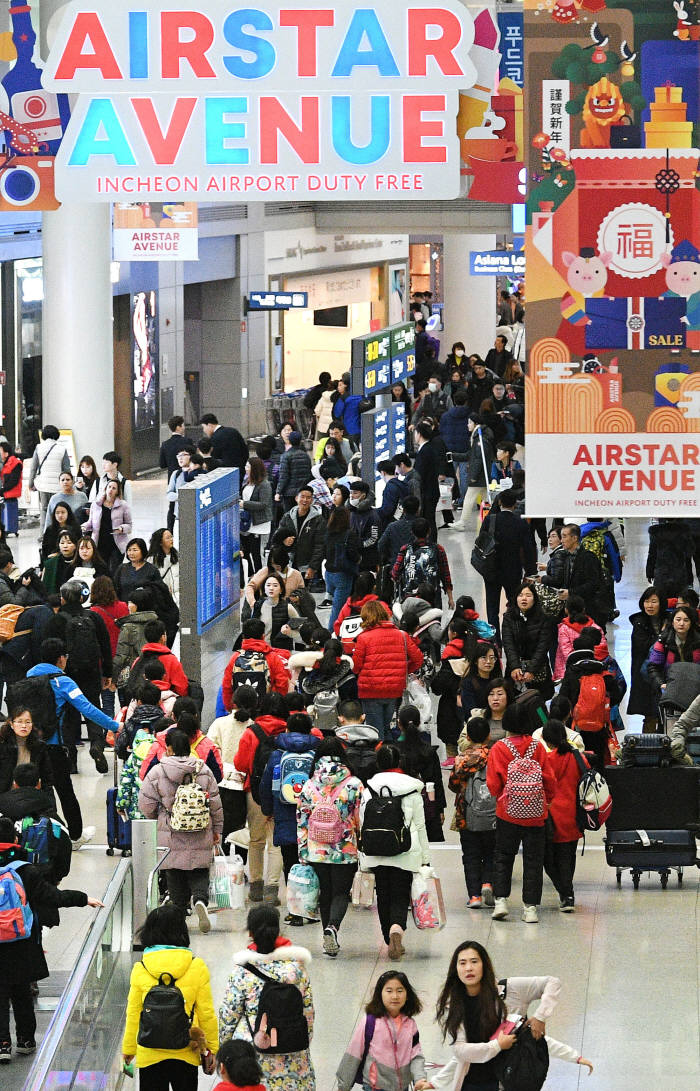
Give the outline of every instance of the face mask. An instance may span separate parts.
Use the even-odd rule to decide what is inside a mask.
[[[454,354],[456,358],[461,358],[465,355],[464,354],[463,350],[459,349],[456,349]]]
[[[430,393],[434,393],[438,391],[438,387],[437,384],[433,383],[429,383],[428,386]]]
[[[355,508],[357,508],[360,502],[360,498],[355,499],[351,497],[349,500],[349,505]]]

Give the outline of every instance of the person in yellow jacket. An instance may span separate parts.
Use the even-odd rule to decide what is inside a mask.
[[[196,1091],[198,1080],[198,1068],[202,1053],[206,1048],[214,1054],[218,1049],[218,1024],[212,996],[209,971],[204,961],[194,955],[189,948],[190,940],[185,918],[180,909],[171,903],[154,910],[149,914],[140,932],[140,939],[144,949],[142,957],[132,968],[122,1048],[124,1062],[127,1066],[135,1059],[139,1074],[139,1091]],[[139,1023],[146,994],[157,984],[161,974],[171,974],[183,996],[187,1015],[193,1012],[190,1047],[183,1049],[153,1049],[138,1045]]]

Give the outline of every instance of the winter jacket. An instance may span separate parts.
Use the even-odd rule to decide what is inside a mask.
[[[647,680],[641,676],[641,667],[646,660],[653,645],[658,638],[664,621],[663,612],[654,619],[645,613],[640,599],[640,611],[630,616],[631,630],[631,682],[627,708],[628,715],[656,716],[657,704],[654,690]]]
[[[490,472],[491,481],[501,482],[506,479],[512,479],[513,471],[520,470],[523,468],[517,459],[511,458],[505,467],[499,460],[495,459],[492,462]]]
[[[158,642],[144,643],[138,658],[131,665],[132,674],[140,659],[150,660],[157,658],[162,664],[165,670],[164,679],[169,689],[173,690],[178,696],[187,696],[189,689],[189,682],[180,662],[167,646]]]
[[[223,686],[223,698],[226,709],[230,711],[233,706],[234,676],[234,667],[237,660],[242,651],[255,651],[264,655],[270,675],[270,690],[284,695],[289,691],[289,675],[283,659],[265,640],[249,638],[243,640],[239,651],[233,653],[224,671],[222,686]]]
[[[131,510],[124,500],[117,496],[111,509],[112,525],[112,534],[115,544],[119,551],[123,555],[131,535],[133,520]],[[82,533],[91,535],[95,543],[99,542],[99,537],[104,498],[102,494],[91,504],[89,518],[82,526]]]
[[[568,698],[573,711],[579,699],[581,678],[586,675],[595,674],[603,674],[611,708],[618,705],[624,694],[613,675],[604,671],[604,665],[591,652],[585,649],[573,651],[567,661],[565,672],[558,695]]]
[[[191,757],[202,761],[207,766],[215,781],[220,782],[223,776],[223,763],[217,747],[211,740],[200,731],[191,742]],[[143,781],[150,771],[166,757],[167,735],[169,728],[158,733],[140,768],[140,776]]]
[[[373,505],[373,497],[367,497],[354,506],[350,507],[351,526],[360,542],[360,567],[363,571],[376,569],[378,562],[378,544],[380,532],[380,519],[379,514]]]
[[[242,502],[243,509],[250,513],[253,526],[271,522],[273,515],[273,495],[271,483],[265,478],[263,481],[255,485],[249,499]]]
[[[649,548],[646,565],[646,574],[648,581],[661,588],[669,595],[676,594],[687,585],[692,585],[692,558],[694,554],[694,539],[684,519],[674,519],[649,526]]]
[[[140,960],[134,963],[131,973],[124,1034],[121,1048],[123,1054],[135,1056],[137,1068],[142,1069],[166,1060],[183,1061],[196,1067],[200,1061],[199,1047],[179,1050],[157,1050],[139,1046],[137,1042],[140,1015],[148,992],[155,986],[161,974],[171,974],[183,996],[188,1017],[194,1007],[193,1026],[199,1027],[205,1036],[207,1048],[214,1052],[218,1050],[217,1022],[210,982],[209,970],[202,959],[194,956],[190,949],[179,947],[145,948]]]
[[[39,663],[27,672],[27,677],[48,676],[54,693],[59,730],[44,742],[51,744],[62,744],[62,735],[61,731],[66,705],[71,704],[84,718],[102,728],[105,732],[118,730],[119,725],[88,700],[74,681],[53,664]]]
[[[404,1091],[418,1081],[426,1078],[425,1060],[422,1052],[417,1025],[412,1018],[401,1016],[399,1023],[387,1016],[376,1019],[363,1071],[363,1086],[375,1087],[385,1091]],[[351,1091],[364,1053],[365,1031],[367,1015],[360,1019],[336,1073],[338,1091]]]
[[[334,573],[341,572],[353,577],[357,574],[362,553],[359,535],[355,529],[352,528],[339,532],[326,529],[326,570]]]
[[[285,731],[276,738],[276,747],[270,755],[260,783],[260,803],[263,814],[274,818],[273,844],[279,846],[297,843],[297,813],[296,804],[290,804],[284,801],[273,787],[273,778],[275,767],[279,765],[285,753],[303,754],[314,753],[321,741],[320,736]]]
[[[145,626],[150,621],[159,621],[158,616],[154,610],[141,610],[134,613],[127,613],[124,617],[114,619],[119,631],[116,651],[113,657],[113,676],[116,682],[126,666],[130,669],[132,663],[138,658],[145,643]]]
[[[322,392],[314,410],[314,414],[316,418],[316,426],[318,434],[325,434],[329,431],[333,418],[333,406],[332,399],[333,391],[326,390]]]
[[[163,582],[168,589],[175,603],[179,606],[179,573],[180,569],[179,562],[173,562],[172,558],[172,554],[164,557],[162,563],[154,562]]]
[[[495,454],[495,441],[492,429],[482,426],[473,430],[469,443],[469,456],[468,483],[469,487],[486,488],[487,482],[484,469],[484,464],[488,468]]]
[[[100,616],[104,622],[109,636],[112,655],[114,657],[116,653],[120,632],[117,621],[128,616],[128,607],[126,603],[118,600],[109,606],[95,605],[91,605],[90,609]]]
[[[503,649],[506,659],[505,675],[510,676],[513,671],[520,668],[540,677],[544,676],[544,682],[533,681],[530,685],[538,689],[547,698],[552,696],[553,690],[548,655],[552,637],[552,623],[539,606],[536,598],[535,603],[524,615],[516,604],[509,606],[503,617],[501,626]]]
[[[142,783],[138,798],[138,807],[145,818],[157,818],[158,844],[169,849],[168,869],[188,871],[203,868],[208,869],[211,864],[215,834],[221,835],[223,828],[223,809],[216,781],[207,765],[191,755],[187,757],[177,757],[164,754],[160,761],[148,773]],[[188,774],[204,789],[209,798],[210,816],[208,829],[195,831],[175,831],[171,829],[170,822],[176,792]]]
[[[564,674],[568,657],[574,649],[573,644],[585,627],[592,626],[596,624],[591,618],[586,617],[585,621],[575,622],[567,616],[558,624],[558,641],[554,671],[554,680],[560,680]],[[595,657],[602,660],[608,653],[608,647],[605,632],[601,630],[602,638],[600,643],[595,650]]]
[[[296,540],[289,548],[290,562],[303,574],[309,567],[316,573],[320,572],[325,550],[326,525],[320,508],[313,503],[300,531],[298,533],[298,510],[296,505],[284,515],[273,537],[272,545],[284,544],[285,538],[292,537]]]
[[[346,432],[350,436],[359,436],[361,429],[361,425],[360,421],[361,415],[359,407],[364,398],[360,395],[346,395],[337,398],[333,404],[332,411],[334,420],[342,422]]]
[[[470,436],[468,428],[468,421],[470,413],[468,405],[454,405],[441,415],[439,422],[439,430],[445,442],[448,451],[464,455],[470,448]]]
[[[551,750],[546,753],[546,763],[556,782],[556,792],[549,805],[549,814],[552,820],[552,840],[557,843],[578,841],[582,835],[576,821],[577,805],[577,791],[581,773],[574,753],[559,754],[557,750]],[[587,759],[582,755],[582,759],[588,767]]]
[[[499,740],[490,750],[487,765],[487,785],[490,792],[497,799],[496,816],[504,821],[511,822],[515,821],[507,815],[506,802],[503,796],[506,784],[508,767],[514,757],[505,740]],[[541,743],[537,743],[532,757],[542,768],[542,779],[546,803],[542,817],[519,819],[516,824],[520,826],[544,826],[549,804],[554,797],[556,790],[556,780],[547,765],[547,754]],[[528,736],[507,735],[507,740],[514,745],[520,754],[524,755],[533,740]]]
[[[564,589],[567,584],[568,553],[561,544],[555,548],[550,554],[547,562],[546,577],[542,576],[542,582],[547,586],[559,589]]]
[[[0,742],[0,792],[7,792],[11,789],[14,779],[14,771],[18,763],[18,748],[14,731],[9,738]],[[31,756],[29,760],[36,765],[43,789],[50,790],[54,783],[53,771],[46,743],[38,735],[35,728],[29,737],[32,743],[30,751]]]
[[[47,439],[41,441],[35,449],[32,459],[29,475],[29,488],[42,493],[54,494],[60,490],[60,476],[63,471],[70,471],[70,461],[67,449],[57,440]]]
[[[318,662],[309,669],[304,669],[300,674],[298,687],[303,694],[308,696],[311,701],[316,694],[325,690],[333,690],[338,692],[339,701],[352,700],[357,699],[357,684],[353,668],[352,658],[348,655],[342,655],[337,661],[330,673],[326,672],[322,673],[318,666]]]
[[[236,767],[245,777],[244,787],[249,791],[250,785],[250,779],[253,769],[255,755],[260,742],[252,728],[247,728],[241,737],[234,761]],[[255,723],[267,736],[274,737],[286,731],[286,721],[269,715],[261,715],[256,718]]]
[[[24,677],[26,672],[41,659],[41,645],[45,637],[46,628],[54,616],[52,611],[45,605],[27,606],[17,624],[15,636],[0,646],[0,680],[7,682],[16,681]]]
[[[444,842],[444,837],[441,818],[445,813],[447,805],[440,762],[436,747],[431,746],[429,741],[421,741],[419,746],[409,748],[404,740],[400,739],[396,744],[401,754],[401,769],[409,776],[419,779],[424,787],[422,795],[425,816],[426,834],[429,842]],[[434,786],[432,800],[428,798],[426,786],[431,782]]]
[[[381,505],[378,510],[381,534],[394,521],[397,508],[410,494],[410,489],[407,483],[395,476],[386,481],[384,486]]]
[[[210,726],[206,736],[219,750],[222,759],[224,774],[223,780],[219,783],[220,788],[243,788],[243,777],[235,767],[235,756],[243,734],[247,727],[253,720],[244,721],[236,720],[234,712],[216,718]]]
[[[542,576],[542,582],[547,586],[554,586],[567,589],[569,593],[580,596],[584,601],[586,612],[595,619],[601,630],[605,628],[605,611],[599,606],[599,600],[605,589],[605,577],[598,558],[589,550],[579,547],[574,554],[567,552],[566,563],[562,562],[562,570],[558,572],[556,585],[549,573]],[[533,567],[527,571],[535,571]]]
[[[497,581],[508,587],[516,585],[521,581],[524,575],[530,574],[536,570],[537,554],[533,536],[527,521],[513,511],[503,510],[494,515],[488,516],[483,525],[489,529],[494,536],[496,545],[495,553],[498,569]]]
[[[425,817],[422,795],[423,781],[400,772],[388,771],[378,773],[370,778],[362,796],[360,817],[362,826],[366,807],[373,793],[377,795],[382,787],[388,787],[393,795],[401,797],[405,825],[410,829],[411,847],[403,853],[389,857],[376,857],[360,852],[360,866],[364,872],[379,866],[389,866],[417,873],[421,867],[430,863],[430,848],[426,832]]]
[[[500,665],[497,661],[494,669],[488,679],[481,679],[475,666],[463,679],[461,696],[462,700],[462,711],[465,721],[472,714],[474,709],[487,705],[486,689],[490,681],[497,677],[502,677]]]
[[[461,645],[461,641],[456,640],[447,645],[443,652],[439,670],[430,680],[430,687],[433,693],[439,696],[436,721],[438,737],[447,744],[455,745],[463,726],[463,710],[456,704],[467,666],[467,662],[457,645]]]
[[[138,801],[141,785],[139,774],[140,767],[143,761],[155,740],[152,732],[138,727],[132,741],[132,750],[126,759],[122,770],[116,800],[116,807],[117,811],[125,814],[129,820],[139,819],[144,817],[139,810]]]
[[[280,598],[276,603],[264,596],[256,599],[255,603],[252,609],[246,600],[243,604],[240,619],[244,622],[252,617],[261,619],[265,624],[264,639],[274,647],[291,648],[291,638],[281,633],[282,626],[287,625],[294,629],[299,629],[303,621],[296,609],[286,598]]]
[[[148,560],[137,570],[128,560],[124,564],[120,564],[116,570],[114,578],[114,582],[118,597],[122,600],[128,602],[130,593],[138,587],[148,587],[152,584],[163,582],[158,568]],[[157,607],[157,602],[153,605]]]
[[[335,636],[339,636],[343,622],[350,618],[359,618],[362,608],[366,603],[379,600],[377,594],[368,594],[359,599],[349,596],[345,603],[342,607],[334,625],[333,629]],[[391,608],[385,603],[383,604],[389,621],[392,617]],[[355,640],[349,641],[352,651],[354,649]]]
[[[313,999],[309,974],[311,955],[305,948],[291,945],[280,937],[274,950],[266,955],[248,948],[233,955],[233,966],[219,1012],[220,1035],[222,1040],[234,1037],[251,1042],[261,993],[266,982],[246,968],[246,963],[253,964],[265,975],[275,980],[293,984],[300,990],[303,1000],[303,1008],[311,1040],[313,1031],[314,1017]],[[316,1091],[315,1076],[309,1049],[290,1054],[259,1054],[257,1059],[263,1071],[263,1084],[267,1091]]]
[[[672,757],[677,761],[684,761],[687,757],[687,737],[690,732],[697,732],[700,728],[700,694],[689,706],[676,721],[670,733]]]
[[[329,757],[321,757],[312,776],[303,786],[297,804],[297,829],[300,863],[355,864],[358,858],[358,840],[360,825],[360,805],[364,786],[357,777],[352,776],[347,766]],[[342,835],[336,843],[323,843],[315,841],[309,835],[309,819],[315,807],[320,803],[333,805],[337,810],[342,826]]]
[[[151,744],[155,743],[155,737],[152,733],[152,729],[163,717],[164,713],[160,705],[136,704],[133,710],[126,720],[123,727],[116,736],[115,749],[118,758],[125,762],[132,749],[134,741],[137,734],[144,731],[151,735],[151,743],[141,756],[142,761],[147,755]]]
[[[378,544],[378,550],[381,563],[393,566],[402,547],[410,543],[413,538],[413,524],[417,516],[391,521],[383,533]]]
[[[284,498],[292,498],[296,496],[300,488],[306,485],[312,475],[311,461],[307,452],[302,447],[291,447],[282,456],[280,463],[280,468],[277,486],[277,494]]]
[[[585,753],[585,745],[582,737],[580,733],[568,727],[565,727],[567,742],[575,749],[582,753]],[[543,727],[539,727],[533,732],[532,736],[533,740],[541,743],[547,753],[551,753],[554,748],[545,742],[543,738]]]
[[[405,688],[408,675],[419,669],[423,662],[422,653],[410,635],[397,629],[391,621],[387,620],[372,628],[361,632],[357,638],[353,660],[353,667],[358,680],[358,695],[360,699],[387,699],[401,697]]]
[[[468,828],[466,813],[466,789],[472,780],[475,773],[486,766],[489,752],[489,748],[484,744],[473,744],[468,739],[465,746],[456,757],[454,766],[449,777],[448,786],[455,795],[455,811],[453,829],[460,831]]]
[[[94,632],[96,647],[99,651],[91,669],[83,667],[73,673],[81,677],[98,674],[105,678],[111,678],[113,669],[111,644],[106,624],[100,615],[77,604],[64,604],[45,626],[45,638],[58,637],[66,646],[70,647],[67,637],[70,618],[85,618]],[[67,670],[71,673],[73,669],[69,650]]]
[[[401,547],[395,561],[391,574],[392,578],[396,584],[400,584],[404,596],[412,592],[421,580],[413,564],[413,555],[428,546],[433,550],[430,563],[436,572],[438,585],[436,591],[442,586],[448,593],[453,587],[447,554],[443,546],[429,541],[424,538],[413,536],[409,544]]]
[[[671,627],[664,630],[660,636],[654,643],[649,652],[649,675],[653,685],[659,690],[665,684],[668,667],[674,662],[685,662],[700,663],[700,641],[689,632],[681,652],[675,638],[675,632]]]
[[[22,493],[22,478],[23,464],[21,460],[11,453],[0,467],[0,474],[2,481],[2,493],[6,499],[12,499],[19,498]]]

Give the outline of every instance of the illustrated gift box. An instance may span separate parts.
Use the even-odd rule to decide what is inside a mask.
[[[636,349],[667,348],[678,349],[684,347],[686,342],[686,326],[680,321],[686,315],[686,302],[684,298],[629,297],[616,299],[604,298],[586,299],[586,314],[590,321],[585,330],[585,345],[587,350],[600,349]]]

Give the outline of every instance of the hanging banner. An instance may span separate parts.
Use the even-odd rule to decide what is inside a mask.
[[[693,127],[700,123],[698,82],[700,43],[697,36],[671,29],[666,13],[637,5],[602,10],[559,3],[549,13],[533,0],[525,0],[526,92],[530,108],[526,243],[529,363],[526,385],[526,420],[528,463],[527,515],[594,513],[603,515],[692,516],[700,509],[700,154],[693,144]]]
[[[147,202],[132,204],[115,204],[113,215],[113,258],[117,261],[189,261],[198,259],[198,207],[196,202],[161,204]]]
[[[488,68],[498,73],[498,32],[488,11],[473,17],[459,0],[374,6],[338,0],[329,8],[309,8],[307,0],[291,0],[285,5],[263,0],[250,8],[234,9],[222,0],[203,0],[197,11],[181,1],[142,0],[132,12],[112,3],[77,0],[66,7],[46,65],[46,84],[55,92],[79,94],[55,167],[58,198],[69,200],[162,200],[168,196],[200,201],[261,200],[340,200],[359,195],[373,199],[451,199],[459,196],[459,145],[455,126],[460,92],[474,86]],[[491,29],[485,38],[474,32],[485,16]]]
[[[501,54],[499,73],[500,79],[508,78],[520,88],[524,88],[524,17],[522,11],[502,11],[497,14],[497,23],[500,34],[499,46]]]

